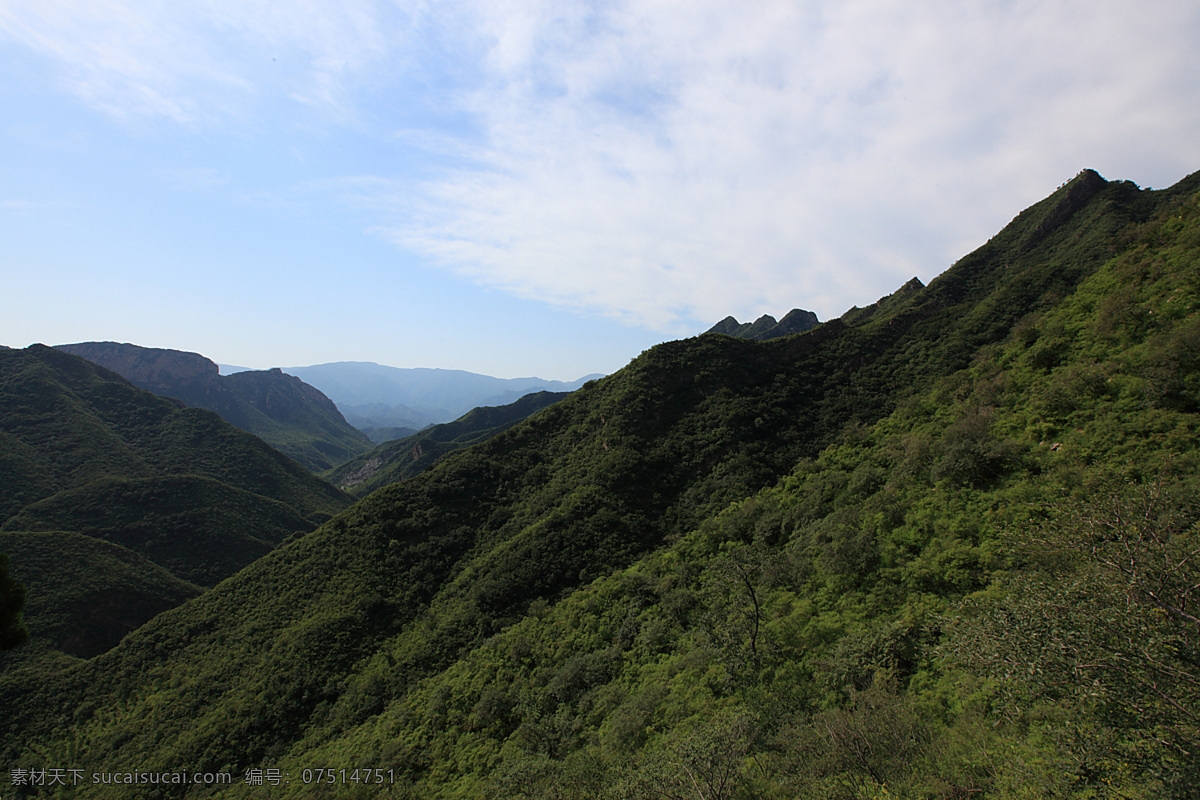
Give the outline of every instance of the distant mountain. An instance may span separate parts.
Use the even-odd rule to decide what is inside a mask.
[[[497,407],[477,407],[453,422],[435,425],[397,440],[387,442],[324,474],[330,482],[355,495],[361,497],[380,487],[419,474],[444,455],[467,446],[486,440],[550,405],[569,396],[569,392],[537,392],[526,395],[513,403]]]
[[[81,357],[36,344],[24,350],[0,349],[0,524],[5,550],[37,550],[36,563],[15,557],[10,568],[28,587],[31,642],[55,646],[79,655],[91,655],[167,607],[233,574],[296,532],[306,532],[345,507],[351,499],[260,439],[221,420],[216,414],[138,388],[120,376]],[[139,588],[129,583],[129,572],[148,562],[170,577]],[[92,546],[67,536],[58,548],[42,534],[56,536],[68,531],[106,542],[108,546]],[[107,617],[102,625],[93,618],[95,613]]]
[[[386,403],[369,403],[360,405],[344,404],[340,407],[348,422],[363,432],[375,443],[381,443],[397,437],[390,434],[400,431],[399,436],[407,436],[434,423],[429,420],[440,418],[442,411],[417,410],[401,405],[390,405]]]
[[[589,375],[570,382],[543,379],[535,377],[504,379],[458,370],[389,367],[370,362],[337,362],[312,366],[283,368],[286,372],[321,390],[336,403],[349,422],[360,429],[399,427],[421,429],[428,425],[452,421],[475,407],[506,405],[527,394],[540,391],[570,392],[601,375]]]
[[[139,387],[157,394],[178,399],[190,406],[214,411],[229,423],[258,436],[313,471],[327,470],[370,448],[371,440],[346,420],[332,401],[318,390],[299,379],[275,369],[267,371],[242,371],[222,376],[216,363],[196,353],[110,342],[89,342],[57,346],[60,350],[81,356],[121,375]]]
[[[396,426],[394,427],[364,427],[360,429],[376,444],[380,444],[407,437],[418,433],[417,429],[406,426]]]
[[[818,325],[819,321],[815,313],[799,309],[794,309],[777,321],[772,315],[763,315],[752,323],[741,323],[732,316],[727,317],[709,329],[706,333],[719,333],[735,337],[762,341],[802,332],[809,330]]]

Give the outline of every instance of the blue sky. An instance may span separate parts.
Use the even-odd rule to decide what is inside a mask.
[[[1154,188],[1169,185],[1200,167],[1200,4],[1170,1],[827,2],[408,2],[404,0],[166,1],[0,0],[0,344],[112,340],[201,352],[220,362],[260,368],[350,360],[562,379],[615,370],[657,342],[698,333],[729,313],[744,321],[802,306],[827,319],[892,291],[913,275],[928,281],[1084,167]]]

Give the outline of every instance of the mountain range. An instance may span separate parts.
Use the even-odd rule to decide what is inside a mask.
[[[503,379],[459,370],[390,367],[368,362],[337,362],[303,367],[288,367],[283,370],[317,388],[333,400],[349,422],[372,436],[377,443],[395,437],[390,429],[405,429],[401,434],[409,435],[431,424],[451,422],[476,407],[506,405],[533,391],[570,392],[600,375],[591,375],[569,382],[530,378]]]
[[[347,422],[333,402],[318,390],[300,380],[277,369],[220,375],[218,365],[205,357],[195,353],[110,342],[90,342],[56,346],[59,350],[81,356],[119,374],[137,386],[157,394],[178,399],[190,406],[214,411],[232,425],[255,434],[313,471],[327,470],[370,448],[372,444],[367,436]]]
[[[324,478],[360,498],[382,486],[411,477],[427,469],[440,458],[451,452],[483,441],[505,430],[544,408],[567,397],[569,392],[543,392],[528,393],[512,403],[495,407],[477,407],[453,422],[432,425],[419,432],[387,442],[323,474]]]
[[[229,774],[228,784],[162,783],[137,787],[143,797],[700,798],[1192,798],[1200,781],[1200,476],[1200,172],[1157,192],[1085,170],[926,285],[912,281],[876,303],[798,333],[760,341],[716,332],[651,348],[622,369],[360,500],[138,627],[103,653],[73,655],[45,642],[69,630],[62,614],[29,621],[30,641],[0,656],[1,735],[0,753],[24,773],[69,767],[88,777],[132,770]],[[46,350],[0,352],[20,366],[4,379],[3,432],[5,470],[27,505],[39,491],[106,474],[134,457],[117,446],[101,463],[75,457],[169,416],[167,407],[81,360],[47,362]],[[66,589],[37,565],[84,542],[92,511],[65,529],[77,536],[30,540],[8,567],[36,595]],[[141,561],[108,550],[87,555],[136,585]],[[86,797],[132,797],[128,787],[101,783],[62,789]],[[191,591],[146,566],[146,585],[162,598]],[[38,416],[60,383],[82,398]],[[183,419],[226,425],[207,412],[170,406]],[[62,377],[79,374],[94,391],[82,394]]]

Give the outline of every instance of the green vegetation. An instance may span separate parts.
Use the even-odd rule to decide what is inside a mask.
[[[763,315],[752,323],[740,323],[732,316],[727,317],[712,327],[707,333],[718,333],[730,336],[761,341],[804,332],[820,324],[817,316],[812,312],[794,308],[778,321],[770,315]]]
[[[23,623],[22,614],[25,602],[25,587],[8,573],[8,556],[0,550],[0,650],[10,649],[22,643],[27,639],[28,633]]]
[[[168,476],[138,479],[102,478],[28,505],[3,523],[0,530],[27,531],[75,531],[110,541],[142,555],[184,580],[210,587],[256,559],[292,533],[311,530],[314,525],[284,503],[247,492],[209,478],[193,476]]]
[[[242,568],[294,533],[310,531],[349,503],[348,497],[250,434],[235,429],[214,414],[139,390],[114,374],[76,356],[38,345],[24,350],[0,350],[0,532],[13,559],[12,569],[28,589],[31,639],[26,648],[44,655],[47,648],[88,657],[116,644],[125,633],[198,592],[196,584],[210,587]],[[0,582],[5,642],[15,642],[13,603],[21,597],[5,577]],[[112,543],[81,542],[78,534]]]
[[[1200,174],[1156,193],[1085,172],[925,287],[915,285],[804,334],[759,342],[714,335],[665,344],[488,440],[446,456],[420,475],[382,488],[310,533],[290,540],[196,599],[157,616],[100,656],[0,670],[0,703],[27,711],[0,726],[0,742],[10,763],[87,769],[283,770],[291,782],[277,787],[165,787],[144,796],[493,798],[1191,798],[1200,782],[1200,429]],[[336,769],[334,784],[306,785],[303,770]],[[87,797],[129,796],[88,786]]]
[[[285,503],[311,521],[322,521],[345,506],[349,498],[255,437],[234,428],[209,411],[181,407],[179,402],[147,393],[79,357],[36,344],[23,350],[0,350],[0,482],[17,490],[0,495],[0,518],[7,519],[26,506],[59,491],[82,487],[94,480],[115,477],[135,479],[197,474],[240,489]]]
[[[203,592],[200,586],[183,581],[158,565],[120,545],[78,533],[55,531],[51,532],[0,532],[0,546],[20,567],[19,578],[32,588],[25,608],[25,621],[31,632],[30,649],[50,648],[85,659],[111,649],[127,634],[160,613]],[[29,656],[24,649],[15,655]]]
[[[298,378],[275,369],[268,371],[250,371],[237,373],[221,378],[223,383],[240,404],[222,417],[236,426],[256,434],[273,446],[315,472],[327,470],[369,449],[373,444],[365,434],[348,423],[334,404],[324,395]]]
[[[423,472],[444,455],[467,446],[481,442],[505,430],[545,407],[566,397],[569,392],[532,392],[506,406],[475,408],[455,421],[432,426],[403,438],[387,442],[323,475],[330,482],[361,497],[376,489]]]

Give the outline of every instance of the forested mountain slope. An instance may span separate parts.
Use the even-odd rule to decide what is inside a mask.
[[[1197,783],[1197,573],[1196,444],[1200,390],[1200,178],[1154,193],[1086,171],[936,279],[802,334],[760,343],[713,334],[655,347],[627,366],[482,444],[448,456],[421,475],[378,491],[318,529],[282,546],[199,598],[156,618],[106,654],[33,676],[0,673],[0,700],[25,712],[5,722],[3,749],[14,764],[69,759],[89,772],[133,763],[144,769],[233,770],[240,780],[221,796],[575,797],[1188,797]],[[289,784],[259,788],[239,782],[248,767],[279,769]],[[347,769],[329,785],[309,785],[315,768]],[[205,786],[167,787],[160,794],[205,796]]]
[[[380,487],[411,477],[427,469],[441,457],[458,449],[486,440],[551,404],[567,397],[569,392],[532,392],[508,405],[479,407],[471,410],[455,421],[431,426],[417,433],[382,444],[334,469],[324,473],[323,477],[343,489],[361,497]]]
[[[58,530],[45,532],[0,532],[0,549],[18,564],[25,583],[30,587],[23,618],[34,639],[26,650],[48,648],[79,657],[90,657],[114,647],[125,635],[153,617],[203,592],[201,587],[187,581],[128,548],[91,535]]]
[[[137,386],[157,394],[181,400],[189,406],[213,411],[230,424],[256,435],[309,469],[317,472],[329,469],[370,448],[371,443],[367,436],[348,423],[331,400],[315,388],[279,370],[245,371],[225,376],[220,375],[218,365],[200,354],[111,342],[87,342],[56,346],[60,350],[81,356],[121,375]]]
[[[119,376],[84,359],[38,344],[22,350],[0,350],[0,458],[5,486],[21,486],[20,491],[5,491],[0,512],[6,519],[37,500],[105,478],[141,479],[169,475],[194,475],[216,480],[241,490],[286,503],[307,518],[317,520],[345,507],[346,496],[261,441],[223,422],[218,415],[140,390]]]
[[[79,357],[36,344],[26,350],[0,350],[0,526],[5,548],[16,555],[9,568],[28,588],[31,650],[45,646],[89,656],[115,645],[121,636],[160,612],[233,574],[295,532],[307,532],[346,506],[351,499],[250,434],[235,429],[213,414],[138,389],[121,377]],[[91,545],[64,533],[59,541],[44,533],[73,532],[106,542],[111,546]],[[145,572],[145,586],[138,585],[138,570]]]

